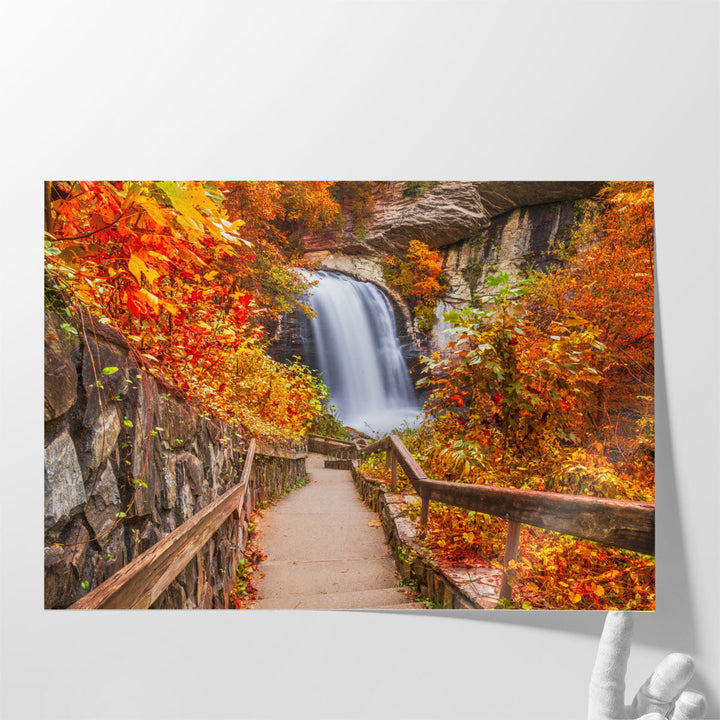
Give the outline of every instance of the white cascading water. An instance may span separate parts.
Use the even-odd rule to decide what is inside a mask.
[[[340,418],[344,424],[365,432],[372,431],[387,432],[405,423],[411,423],[419,413],[419,406],[397,336],[393,311],[387,297],[374,285],[331,272],[319,271],[309,275],[319,283],[311,289],[310,304],[318,316],[310,321],[311,338],[323,380],[328,386]]]

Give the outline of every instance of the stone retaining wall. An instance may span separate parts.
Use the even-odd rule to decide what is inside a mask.
[[[45,608],[62,608],[70,605],[237,483],[241,472],[246,439],[242,430],[216,421],[140,366],[123,335],[85,315],[78,318],[76,335],[64,317],[48,310],[45,315]],[[235,573],[247,536],[247,512],[255,503],[280,492],[305,474],[304,454],[266,447],[256,455],[246,504],[239,516],[235,512],[153,606],[166,608],[227,607]]]
[[[411,517],[420,513],[420,499],[412,493],[392,493],[386,484],[359,471],[353,462],[343,461],[352,472],[355,483],[365,503],[379,514],[386,535],[393,550],[398,570],[405,580],[415,585],[421,596],[442,609],[491,609],[497,606],[502,572],[493,568],[459,567],[438,562],[423,548],[418,533],[418,526]]]

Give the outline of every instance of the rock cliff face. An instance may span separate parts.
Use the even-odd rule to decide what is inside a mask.
[[[373,215],[365,227],[348,223],[342,228],[300,238],[305,255],[322,269],[340,272],[377,285],[388,295],[394,307],[404,353],[410,367],[416,367],[419,355],[444,347],[450,336],[441,315],[449,309],[466,306],[479,293],[488,274],[504,271],[513,276],[525,268],[542,269],[549,263],[547,252],[552,244],[568,237],[579,216],[577,201],[591,197],[601,189],[603,182],[450,182],[426,183],[414,194],[408,194],[408,183],[388,183],[376,194]],[[408,302],[385,283],[383,275],[383,257],[390,253],[403,253],[411,240],[419,240],[439,250],[444,259],[444,270],[450,282],[449,293],[436,304],[437,321],[431,333],[425,336],[417,331]],[[277,337],[275,356],[288,358],[297,347],[297,338],[293,334],[303,321],[296,317],[281,324]]]
[[[602,182],[447,182],[429,183],[409,195],[409,183],[387,183],[375,195],[373,216],[365,227],[348,221],[343,228],[330,230],[320,234],[303,236],[300,241],[306,255],[326,251],[355,255],[374,255],[405,250],[410,240],[418,240],[437,248],[472,239],[489,228],[493,219],[519,208],[569,201],[594,195],[602,186]]]
[[[241,473],[245,440],[242,430],[215,421],[139,366],[122,334],[83,316],[80,335],[71,334],[59,316],[46,310],[45,323],[45,608],[67,607],[83,595],[82,583],[95,587],[238,482]],[[235,512],[153,605],[162,608],[226,607],[247,535],[246,513],[254,503],[282,490],[304,475],[304,462],[266,453],[256,456],[248,501],[239,518]]]

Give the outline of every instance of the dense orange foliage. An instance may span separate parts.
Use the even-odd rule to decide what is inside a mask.
[[[330,183],[240,183],[158,182],[59,182],[50,184],[46,204],[46,267],[55,285],[68,291],[73,302],[85,303],[104,322],[111,322],[126,334],[148,361],[161,368],[170,379],[221,417],[240,421],[256,434],[296,438],[308,427],[320,405],[318,384],[304,367],[277,364],[263,352],[263,320],[300,303],[305,284],[280,249],[288,233],[301,221],[316,227],[331,221],[338,208],[329,195]]]
[[[427,383],[431,392],[425,408],[426,422],[418,432],[406,434],[406,442],[428,473],[438,479],[633,500],[654,500],[653,345],[653,188],[649,183],[615,183],[606,188],[597,211],[587,213],[568,246],[555,249],[562,264],[553,271],[513,282],[506,274],[486,278],[487,293],[472,307],[445,315],[457,332],[445,352],[426,359]],[[513,600],[534,607],[602,608],[617,607],[650,609],[654,606],[654,559],[533,528],[524,528]],[[440,505],[431,505],[427,543],[438,555],[457,560],[500,559],[504,546],[506,522]]]
[[[442,258],[440,254],[421,241],[411,240],[404,258],[393,256],[388,257],[385,262],[384,275],[390,286],[398,289],[400,293],[410,301],[417,319],[418,328],[422,333],[430,330],[435,320],[435,302],[448,285],[442,271]]]

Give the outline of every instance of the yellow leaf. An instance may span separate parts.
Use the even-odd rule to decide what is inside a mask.
[[[156,312],[159,310],[160,301],[158,297],[143,288],[139,290],[139,293],[152,309]]]
[[[162,305],[164,307],[173,315],[177,314],[179,310],[178,306],[167,300],[161,299],[160,302]]]
[[[136,279],[139,284],[141,282],[142,274],[147,272],[147,267],[142,259],[132,253],[128,262],[128,268],[131,273]]]
[[[154,287],[155,281],[162,275],[158,271],[151,267],[146,267],[145,273],[144,273],[147,280],[150,285]]]
[[[136,198],[136,203],[142,207],[142,208],[159,227],[166,227],[166,220],[161,208],[158,205],[152,198],[144,196],[140,196]]]

